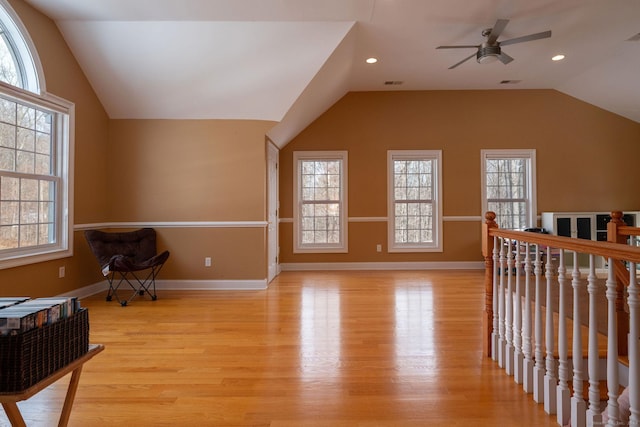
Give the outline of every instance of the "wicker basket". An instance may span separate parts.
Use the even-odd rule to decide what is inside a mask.
[[[49,325],[23,333],[11,336],[0,336],[0,393],[19,392],[25,390],[88,352],[89,344],[89,330],[88,309],[82,309],[72,316]]]

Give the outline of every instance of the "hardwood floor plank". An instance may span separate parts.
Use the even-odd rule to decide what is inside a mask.
[[[284,272],[265,291],[159,291],[157,302],[136,298],[125,308],[98,295],[81,301],[90,313],[91,342],[105,344],[106,350],[84,367],[69,426],[205,426],[332,427],[497,426],[555,426],[555,416],[549,416],[509,377],[482,353],[481,316],[484,302],[483,271],[377,271],[373,272]],[[64,396],[66,378],[20,406],[28,426],[53,426]],[[2,413],[0,425],[7,420]]]

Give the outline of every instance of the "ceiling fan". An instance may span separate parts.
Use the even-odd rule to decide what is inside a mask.
[[[461,61],[448,68],[451,69],[455,68],[475,56],[478,63],[487,63],[499,60],[506,65],[514,59],[500,50],[502,46],[536,40],[551,37],[551,30],[514,38],[502,41],[497,40],[509,22],[509,19],[498,19],[492,29],[488,28],[482,31],[482,36],[486,37],[486,41],[478,45],[465,45],[439,46],[435,49],[448,49],[471,48],[477,49],[477,52],[467,57]]]

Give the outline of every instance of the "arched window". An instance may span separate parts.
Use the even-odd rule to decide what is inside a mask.
[[[45,91],[42,69],[35,48],[25,28],[17,15],[6,0],[0,0],[0,269],[65,257],[72,255],[73,210],[72,195],[73,127],[74,105]]]
[[[0,81],[38,94],[45,92],[42,69],[34,46],[26,30],[15,13],[6,0],[0,0]]]

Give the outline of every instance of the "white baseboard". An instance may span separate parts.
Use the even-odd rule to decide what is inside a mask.
[[[339,263],[280,263],[281,271],[309,271],[354,270],[448,270],[483,270],[485,267],[484,262],[476,262],[471,261],[467,262],[365,262]]]
[[[108,290],[108,282],[105,280],[100,282],[77,289],[56,296],[65,297],[77,297],[80,299],[88,297],[99,293]]]
[[[159,290],[262,290],[267,289],[267,282],[265,278],[262,280],[170,280],[156,280],[156,289]],[[58,295],[59,296],[73,296],[82,299],[108,290],[108,282],[106,280]]]
[[[267,279],[262,279],[260,280],[156,280],[156,289],[161,290],[262,290],[267,289]]]

